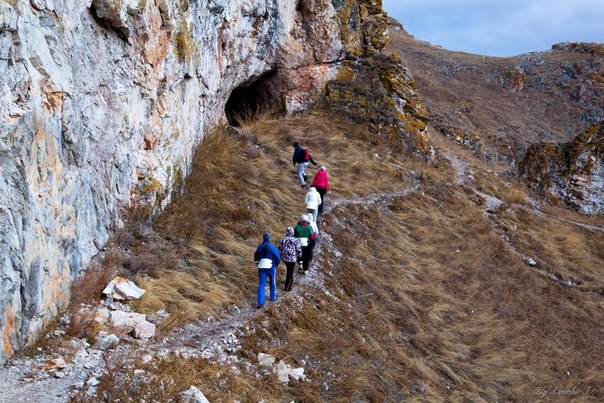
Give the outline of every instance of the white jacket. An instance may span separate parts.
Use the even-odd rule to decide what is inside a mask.
[[[305,201],[307,210],[308,209],[317,209],[319,205],[321,202],[321,197],[314,187],[311,187],[309,191],[306,195]]]
[[[318,227],[316,223],[313,219],[313,214],[311,213],[306,214],[307,220],[311,226],[313,230],[313,234],[314,234],[318,235],[319,233]]]

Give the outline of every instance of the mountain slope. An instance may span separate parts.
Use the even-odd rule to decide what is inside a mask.
[[[431,125],[438,131],[454,138],[472,148],[481,147],[486,160],[504,159],[508,163],[521,161],[529,145],[540,142],[566,142],[585,131],[589,126],[604,120],[604,56],[601,47],[555,46],[555,50],[548,52],[536,52],[508,58],[496,58],[451,51],[417,40],[407,33],[398,22],[391,20],[391,39],[387,50],[398,54],[413,74],[431,116]]]

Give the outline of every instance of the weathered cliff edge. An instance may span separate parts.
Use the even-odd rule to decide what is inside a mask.
[[[551,202],[555,204],[562,203],[585,214],[604,214],[604,123],[592,127],[569,142],[556,144],[546,143],[535,144],[529,147],[525,159],[519,168],[521,176],[525,178],[531,188],[541,193]]]
[[[305,107],[318,93],[325,81],[337,76],[339,62],[383,48],[385,23],[379,0],[181,0],[172,2],[164,0],[0,0],[0,233],[0,363],[6,360],[20,347],[31,342],[69,301],[69,287],[120,225],[126,211],[136,205],[146,205],[150,213],[164,207],[186,173],[194,146],[200,142],[206,129],[225,120],[225,106],[233,89],[263,80],[263,94],[290,112]]]

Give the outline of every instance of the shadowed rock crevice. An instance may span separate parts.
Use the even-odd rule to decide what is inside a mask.
[[[251,83],[235,88],[232,92],[225,106],[225,113],[230,125],[234,126],[238,126],[244,121],[250,119],[254,119],[258,114],[271,111],[280,115],[284,113],[285,109],[280,88],[276,79],[277,75],[277,70],[272,70],[265,73]]]

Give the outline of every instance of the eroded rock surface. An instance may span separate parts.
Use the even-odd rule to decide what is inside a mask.
[[[1,162],[0,183],[0,363],[20,347],[31,342],[69,300],[71,282],[80,275],[115,230],[122,225],[123,213],[134,206],[144,206],[150,215],[164,207],[187,173],[192,152],[207,129],[225,120],[224,106],[235,88],[250,85],[270,72],[269,93],[287,111],[301,109],[314,100],[325,81],[336,77],[341,60],[381,49],[387,39],[379,2],[362,0],[338,2],[322,0],[216,0],[208,2],[149,0],[91,0],[80,2],[62,0],[0,1],[0,158]]]
[[[561,202],[586,214],[604,214],[604,124],[592,127],[569,143],[555,144],[547,143],[534,145],[529,148],[525,159],[520,167],[520,172],[532,188],[541,192],[551,201],[555,203]]]

